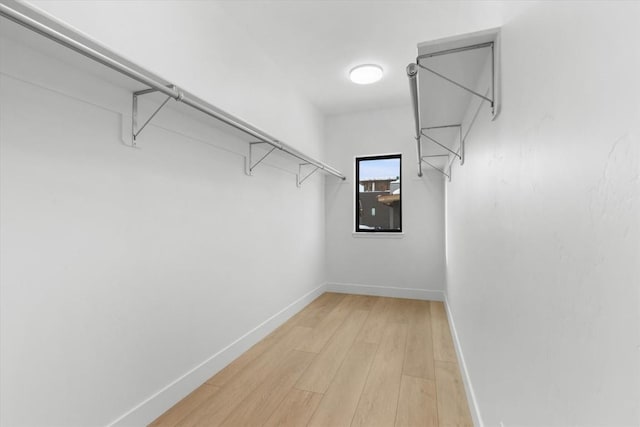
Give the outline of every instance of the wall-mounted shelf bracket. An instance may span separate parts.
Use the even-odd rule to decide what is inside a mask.
[[[440,157],[445,157],[449,158],[449,154],[440,154],[436,155],[430,155],[422,156],[421,158],[421,162],[423,162],[429,166],[442,174],[449,179],[447,180],[451,182],[451,163],[447,162],[449,163],[449,168],[448,173],[444,170],[437,167],[428,161],[427,158]]]
[[[497,110],[496,109],[495,86],[495,62],[494,41],[491,42],[481,43],[473,45],[450,49],[419,55],[416,59],[416,63],[418,67],[427,71],[464,90],[490,103],[492,115],[495,118]],[[485,96],[442,74],[424,65],[421,61],[432,57],[462,52],[477,49],[491,47],[491,97]]]
[[[298,173],[296,177],[297,187],[301,187],[302,183],[317,171],[320,169],[316,166],[309,163],[302,163],[298,165]],[[313,166],[313,170],[307,174],[303,176],[302,174],[302,170],[303,166],[307,166],[309,165]]]
[[[138,97],[141,96],[157,92],[157,89],[147,89],[139,91],[133,93],[132,98],[132,143],[135,148],[136,144],[136,140],[138,136],[142,131],[157,114],[166,104],[169,100],[173,98],[172,96],[168,96],[154,111],[146,121],[141,125],[143,126],[138,127],[138,120],[139,116],[138,107]],[[173,89],[176,90],[176,86],[168,86]]]
[[[249,176],[253,176],[253,169],[269,156],[277,147],[272,147],[261,157],[253,164],[253,146],[261,144],[267,144],[263,142],[250,142],[249,145],[249,155],[245,159],[245,173]]]
[[[420,134],[435,144],[444,149],[448,152],[456,157],[460,160],[460,165],[464,165],[464,141],[462,137],[462,124],[454,124],[452,125],[446,125],[436,126],[421,128]],[[458,128],[458,133],[459,147],[457,151],[452,150],[425,132],[426,131],[437,129],[446,129],[448,128]]]

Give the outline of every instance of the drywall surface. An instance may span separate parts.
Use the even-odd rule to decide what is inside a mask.
[[[411,106],[332,116],[326,118],[327,160],[348,175],[346,181],[326,182],[326,213],[327,277],[329,284],[358,285],[365,291],[375,291],[377,287],[397,289],[395,295],[437,297],[444,288],[444,195],[443,180],[438,173],[428,172],[421,179],[417,176],[415,139],[410,135],[413,128]],[[402,210],[403,236],[368,237],[354,236],[355,156],[385,154],[402,153]],[[417,290],[422,292],[403,294],[400,288]],[[352,291],[357,291],[358,287],[346,287]]]
[[[157,410],[124,419],[126,425],[145,425],[209,376],[218,364],[198,366],[296,300],[321,287],[324,282],[324,179],[319,173],[308,179],[300,190],[295,186],[296,161],[276,155],[260,165],[252,178],[244,175],[244,158],[248,144],[211,125],[216,121],[200,116],[177,104],[161,111],[139,137],[137,149],[130,146],[131,91],[52,55],[53,48],[39,51],[24,44],[22,38],[0,37],[0,260],[1,424],[8,426],[107,426],[187,374],[178,391],[165,390],[154,404]],[[142,115],[146,118],[159,99],[141,100]],[[3,30],[14,24],[2,19]],[[256,103],[266,95],[255,93]]]
[[[501,28],[502,114],[492,123],[487,105],[482,108],[467,139],[465,166],[454,166],[452,182],[446,186],[447,241],[447,295],[484,425],[557,426],[576,425],[627,426],[640,424],[640,298],[640,182],[639,178],[640,136],[640,25],[640,4],[631,2],[548,3],[533,7]]]
[[[321,137],[322,119],[315,108],[295,90],[269,57],[234,22],[216,1],[170,0],[151,3],[143,0],[125,1],[112,0],[72,2],[68,1],[35,0],[24,2],[41,10],[125,57],[161,76],[180,87],[256,126],[262,130],[314,157],[322,157]]]

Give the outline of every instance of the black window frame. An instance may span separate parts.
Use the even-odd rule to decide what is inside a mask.
[[[355,161],[355,233],[403,233],[402,222],[402,154],[398,153],[399,154],[390,154],[366,156],[356,156]],[[360,183],[360,162],[373,160],[396,159],[396,157],[399,161],[399,175],[400,185],[399,187],[401,196],[399,203],[399,229],[360,229],[360,193],[359,189]]]

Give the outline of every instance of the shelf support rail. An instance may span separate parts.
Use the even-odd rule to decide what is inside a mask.
[[[346,176],[331,166],[310,157],[283,142],[276,139],[248,123],[196,97],[186,93],[175,86],[161,81],[143,68],[138,66],[133,67],[125,64],[113,58],[115,54],[105,48],[101,48],[106,54],[99,51],[23,13],[3,3],[0,3],[0,16],[10,20],[84,56],[108,67],[147,86],[152,90],[160,92],[232,127],[298,159],[315,166],[320,170],[346,181]],[[136,137],[143,128],[137,130]],[[158,109],[151,118],[157,113]],[[147,124],[149,120],[142,127]]]

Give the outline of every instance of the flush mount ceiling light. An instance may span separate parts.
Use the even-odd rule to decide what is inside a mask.
[[[383,69],[379,66],[374,64],[363,64],[365,65],[360,65],[351,69],[349,75],[352,82],[362,85],[369,84],[379,81],[382,77],[383,73]]]

